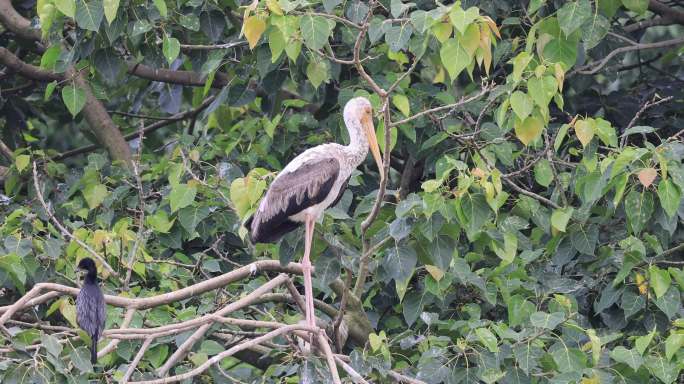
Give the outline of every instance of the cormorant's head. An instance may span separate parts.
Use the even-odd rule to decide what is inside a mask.
[[[97,274],[97,268],[95,263],[93,259],[92,259],[88,257],[81,259],[78,265],[78,269],[84,270],[88,272],[87,276],[96,276]]]

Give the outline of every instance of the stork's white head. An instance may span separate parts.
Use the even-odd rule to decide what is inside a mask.
[[[373,156],[380,172],[381,178],[384,174],[383,169],[383,163],[381,157],[374,126],[372,112],[373,114],[372,106],[369,100],[364,97],[357,97],[348,101],[344,108],[343,114],[345,123],[350,131],[350,135],[354,133],[350,130],[360,127],[364,133]]]

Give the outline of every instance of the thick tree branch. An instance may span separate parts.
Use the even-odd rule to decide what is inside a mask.
[[[649,10],[663,17],[671,18],[676,23],[684,25],[684,12],[677,10],[666,5],[656,0],[649,0]]]
[[[189,86],[204,86],[207,78],[200,73],[192,71],[178,70],[174,70],[159,68],[154,68],[140,63],[128,62],[128,73],[135,76],[149,80],[173,84]],[[212,83],[212,88],[222,88],[230,82],[229,78],[221,73],[216,73],[215,77]]]
[[[41,81],[63,80],[64,76],[26,63],[16,56],[6,48],[0,46],[0,62],[13,71],[26,78]]]

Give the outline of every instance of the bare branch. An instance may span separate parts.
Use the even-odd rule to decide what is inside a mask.
[[[247,40],[240,40],[234,42],[212,45],[201,45],[185,44],[181,44],[180,47],[181,51],[186,52],[200,50],[198,51],[206,50],[204,51],[213,50],[229,49],[247,44]]]
[[[281,335],[299,330],[315,333],[319,332],[319,328],[315,327],[311,327],[301,324],[296,324],[292,325],[287,325],[276,329],[262,336],[253,339],[247,340],[233,347],[214,356],[194,369],[179,375],[153,380],[134,382],[130,382],[137,384],[159,384],[176,382],[195,377],[208,369],[208,368],[226,358],[238,352],[274,338]]]
[[[625,46],[616,49],[607,54],[603,59],[598,62],[593,62],[588,64],[573,71],[573,74],[576,73],[587,75],[591,75],[596,73],[602,69],[612,58],[621,53],[637,50],[642,50],[660,48],[684,44],[684,38],[677,38],[679,39],[674,39],[651,43],[640,43],[635,45]]]
[[[218,316],[224,316],[229,313],[248,305],[254,300],[267,292],[284,283],[290,278],[284,274],[280,274],[275,278],[266,283],[241,299],[228,305],[214,314]],[[178,348],[157,371],[159,376],[165,376],[168,372],[178,361],[184,357],[198,340],[202,338],[211,325],[211,323],[201,325],[182,345],[181,344]]]
[[[656,100],[659,96],[655,95],[652,100],[645,102],[630,121],[625,129],[625,131],[633,127],[643,113],[648,109],[655,106],[669,101],[673,99],[673,96],[666,97],[658,100]],[[628,135],[623,135],[620,146],[622,149],[627,143]]]
[[[124,384],[128,383],[137,366],[147,350],[154,339],[153,337],[146,338],[135,357],[131,362],[121,381]]]
[[[418,113],[414,115],[398,121],[392,123],[392,126],[396,126],[407,123],[414,120],[426,115],[442,111],[459,108],[466,104],[467,104],[480,98],[496,88],[495,83],[490,83],[492,84],[487,84],[482,88],[480,92],[473,96],[467,98],[463,98],[457,102],[450,104],[425,110]]]

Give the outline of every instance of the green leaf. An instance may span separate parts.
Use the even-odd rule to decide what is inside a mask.
[[[67,85],[62,90],[62,99],[65,105],[74,118],[82,109],[85,105],[86,99],[85,93],[83,90],[72,85]]]
[[[514,126],[515,133],[517,138],[526,146],[534,141],[541,136],[544,126],[542,120],[535,116],[530,116],[522,121],[516,119]]]
[[[513,71],[512,75],[515,82],[520,81],[523,73],[532,59],[532,56],[527,52],[523,51],[516,56],[513,60]]]
[[[332,26],[324,17],[318,16],[304,15],[300,20],[300,28],[306,46],[313,50],[320,50],[326,45],[334,24]]]
[[[666,293],[669,288],[671,284],[671,279],[669,273],[665,270],[663,270],[654,265],[650,265],[649,270],[650,284],[654,291],[657,299],[661,297]]]
[[[645,308],[646,301],[643,296],[633,291],[628,289],[623,293],[620,306],[624,312],[625,319],[627,319]]]
[[[592,14],[592,8],[589,0],[578,0],[580,1],[567,2],[562,8],[558,10],[557,18],[561,29],[565,34],[566,36],[570,36],[575,31],[581,27],[586,21],[588,21]]]
[[[0,257],[0,268],[8,273],[12,279],[15,285],[20,291],[24,292],[24,285],[26,281],[26,271],[21,259],[17,254],[11,253]]]
[[[82,191],[84,197],[87,203],[90,210],[97,208],[105,199],[109,194],[109,193],[105,185],[98,183],[94,183],[86,186]]]
[[[178,217],[179,221],[185,230],[189,233],[194,233],[197,226],[200,222],[208,217],[210,213],[209,207],[205,206],[190,206],[180,210],[178,213]]]
[[[635,349],[640,353],[638,354],[643,355],[646,349],[653,339],[656,333],[655,327],[649,334],[642,336],[639,337],[635,339]]]
[[[644,363],[644,360],[640,354],[636,351],[632,349],[628,349],[622,346],[616,346],[610,353],[610,357],[617,362],[626,364],[636,372]]]
[[[527,83],[528,88],[528,92],[536,104],[542,108],[546,108],[557,91],[558,82],[555,77],[546,75],[540,78],[534,77],[530,78]]]
[[[220,353],[224,351],[226,349],[217,342],[212,340],[203,340],[200,347],[200,352],[204,353],[209,356],[212,356]]]
[[[399,94],[397,94],[392,97],[392,102],[395,107],[401,111],[404,116],[408,117],[410,114],[410,107],[409,100],[405,95]]]
[[[606,145],[613,147],[617,147],[618,144],[615,129],[610,122],[601,118],[595,118],[595,124],[594,128],[596,134],[602,142]]]
[[[110,24],[115,20],[118,10],[120,4],[120,0],[103,0],[103,5],[105,17],[109,24]],[[161,2],[165,8],[165,3],[163,3],[163,0],[154,0],[155,4],[157,4],[157,2]],[[166,17],[166,12],[161,16]],[[160,13],[161,15],[161,8]]]
[[[571,207],[566,208],[554,209],[551,215],[551,225],[558,230],[565,233],[565,229],[568,224],[568,222],[572,216],[572,211],[575,210]]]
[[[499,350],[497,343],[498,343],[496,336],[487,328],[478,328],[474,331],[478,337],[480,341],[489,351],[496,354]]]
[[[167,6],[165,2],[165,0],[153,0],[153,2],[159,13],[162,18],[167,18],[168,14]],[[114,0],[112,1],[116,1],[118,0]]]
[[[661,356],[647,356],[645,364],[649,371],[661,381],[662,383],[667,384],[673,383],[677,378],[680,368],[677,367],[676,363],[668,361]]]
[[[162,48],[162,51],[169,65],[173,63],[173,62],[178,56],[180,52],[180,44],[177,39],[172,37],[164,36]]]
[[[510,97],[510,104],[514,112],[521,121],[526,119],[532,112],[534,104],[532,98],[526,93],[519,91],[515,91]]]
[[[628,225],[634,235],[638,235],[644,228],[651,218],[654,211],[654,202],[653,197],[650,191],[645,191],[639,192],[635,189],[632,189],[627,195],[625,199],[625,211],[627,218]]]
[[[640,15],[645,13],[648,8],[649,0],[622,0],[622,2],[625,7],[631,11],[635,12]]]
[[[269,34],[268,39],[269,47],[271,51],[271,62],[275,63],[281,55],[285,49],[286,45],[286,41],[284,36],[280,29],[276,28],[272,28]]]
[[[30,161],[30,156],[28,155],[17,155],[15,159],[15,165],[18,171],[21,172],[27,167]]]
[[[595,13],[590,21],[582,29],[582,40],[584,41],[585,49],[590,50],[600,43],[609,31],[611,26],[609,20],[603,16],[597,13]]]
[[[396,281],[402,282],[407,280],[413,275],[417,261],[417,254],[410,246],[398,244],[387,250],[381,264],[387,275]]]
[[[97,32],[98,30],[104,15],[104,10],[102,0],[76,0],[76,7],[75,20],[80,28]]]
[[[464,11],[460,6],[460,4],[456,4],[451,10],[449,14],[449,18],[451,22],[457,30],[463,33],[465,32],[467,27],[479,16],[479,9],[475,7],[471,7]]]
[[[42,345],[46,348],[47,352],[54,357],[58,357],[61,353],[64,347],[60,343],[58,338],[52,335],[44,333],[41,333],[41,341]]]
[[[678,186],[673,183],[670,179],[666,179],[659,182],[657,193],[662,207],[668,216],[673,217],[675,216],[677,212],[680,205],[681,199],[681,192]]]
[[[323,82],[327,82],[329,78],[329,73],[327,60],[315,57],[312,57],[307,66],[306,71],[307,76],[309,80],[315,88],[318,88]]]
[[[577,45],[575,41],[565,39],[558,37],[559,38],[554,38],[544,46],[543,53],[543,58],[552,63],[561,63],[566,70],[574,66],[577,58]]]
[[[529,319],[530,315],[535,312],[535,308],[533,304],[520,295],[516,294],[510,298],[507,302],[508,317],[509,325],[512,327],[522,324]]]
[[[148,226],[152,228],[155,232],[160,233],[168,233],[175,221],[175,219],[169,220],[168,214],[163,210],[157,210],[154,215],[150,215],[146,216],[145,220]]]
[[[554,329],[565,320],[565,314],[562,312],[547,313],[543,312],[536,312],[530,315],[530,321],[533,326],[552,330]]]
[[[535,165],[534,170],[534,176],[537,183],[545,187],[549,186],[553,180],[553,173],[550,162],[546,159],[542,159]]]
[[[90,361],[90,351],[85,347],[80,347],[71,351],[70,356],[70,360],[77,369],[82,373],[93,372],[93,367]]]
[[[398,25],[392,25],[388,27],[385,31],[385,40],[388,44],[391,51],[393,52],[397,52],[406,48],[413,33],[413,26],[409,23],[402,23]]]
[[[190,186],[187,184],[178,184],[173,187],[169,196],[170,206],[173,213],[180,209],[188,206],[194,202],[195,197],[197,190],[195,186]]]
[[[668,337],[665,341],[665,346],[666,356],[668,360],[671,360],[674,356],[684,345],[684,333],[677,333],[676,331],[672,331]]]
[[[467,67],[471,60],[471,58],[467,52],[457,39],[451,38],[443,44],[440,50],[440,57],[443,65],[449,74],[449,76],[452,81],[456,79],[459,74]]]
[[[587,367],[587,359],[585,354],[581,350],[574,348],[569,348],[566,346],[562,345],[552,352],[551,355],[557,367],[560,372],[580,372]]]
[[[68,17],[75,18],[76,6],[75,0],[55,0],[54,3],[58,10]]]
[[[674,318],[681,308],[682,304],[681,297],[679,290],[674,286],[670,286],[666,293],[661,297],[656,299],[655,302],[656,306],[670,319]]]

